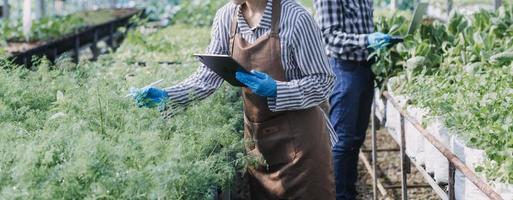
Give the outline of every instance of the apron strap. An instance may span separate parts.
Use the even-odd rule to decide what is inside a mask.
[[[279,38],[280,28],[281,8],[281,0],[273,0],[272,5],[272,16],[271,29],[270,36],[272,37]],[[238,16],[241,8],[240,4],[235,10],[232,19],[230,31],[230,38],[232,39],[231,50],[231,54],[233,54],[233,50],[235,43],[235,39],[234,39],[237,33],[238,25]]]
[[[272,23],[271,32],[271,36],[275,37],[279,37],[280,27],[281,9],[281,0],[273,0],[272,5]]]
[[[238,26],[238,15],[240,11],[241,6],[237,6],[237,7],[234,12],[234,14],[232,18],[231,26],[230,31],[230,37],[234,38],[237,32]]]
[[[238,6],[235,10],[234,14],[232,18],[232,21],[230,31],[230,35],[231,43],[230,52],[229,52],[232,57],[233,55],[233,54],[235,43],[235,37],[237,33],[238,25],[238,14],[241,7],[242,6]]]

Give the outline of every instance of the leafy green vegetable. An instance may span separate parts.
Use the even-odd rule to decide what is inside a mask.
[[[447,25],[435,23],[425,23],[415,35],[407,39],[405,43],[387,51],[374,54],[380,58],[374,71],[381,77],[397,77],[394,88],[396,93],[405,94],[411,97],[414,105],[428,109],[433,116],[439,116],[443,118],[446,125],[453,133],[466,140],[468,145],[485,150],[488,159],[479,170],[486,175],[488,179],[513,184],[513,69],[511,48],[513,32],[513,5],[506,5],[497,13],[486,11],[480,11],[468,19],[460,15],[453,15]],[[378,30],[389,31],[394,25],[377,23]],[[385,23],[401,23],[393,19],[381,21]],[[377,79],[381,82],[387,79]]]
[[[496,64],[503,65],[507,65],[513,61],[513,51],[509,52],[504,52],[496,54],[490,57],[490,62]]]

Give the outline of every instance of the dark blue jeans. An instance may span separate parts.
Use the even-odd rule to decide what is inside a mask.
[[[361,62],[347,61],[330,58],[330,64],[337,78],[334,91],[330,99],[330,120],[337,134],[339,141],[333,148],[333,153],[334,171],[336,182],[336,186],[337,200],[355,199],[357,194],[355,183],[356,183],[358,174],[357,167],[359,150],[364,141],[369,122],[372,102],[374,94],[374,76],[371,70],[372,63],[368,62]]]

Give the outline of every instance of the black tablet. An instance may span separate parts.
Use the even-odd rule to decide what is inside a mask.
[[[240,82],[236,79],[235,74],[237,70],[247,72],[242,66],[229,55],[220,55],[200,54],[193,54],[202,63],[229,83],[234,86],[242,87],[246,85]]]

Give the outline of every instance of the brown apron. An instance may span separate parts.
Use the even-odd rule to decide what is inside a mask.
[[[252,200],[271,199],[281,199],[328,200],[335,199],[335,187],[332,169],[331,152],[325,119],[319,107],[295,111],[273,112],[269,110],[266,97],[261,97],[253,93],[247,88],[243,88],[243,92],[245,119],[245,127],[244,136],[247,141],[246,146],[247,153],[264,159],[266,163],[249,167],[249,179]],[[272,29],[270,35],[261,37],[251,45],[243,39],[237,29],[237,12],[233,18],[230,41],[232,57],[248,70],[255,70],[267,73],[274,79],[280,81],[286,81],[285,73],[281,60],[281,50],[279,32],[281,9],[281,0],[273,0]]]

